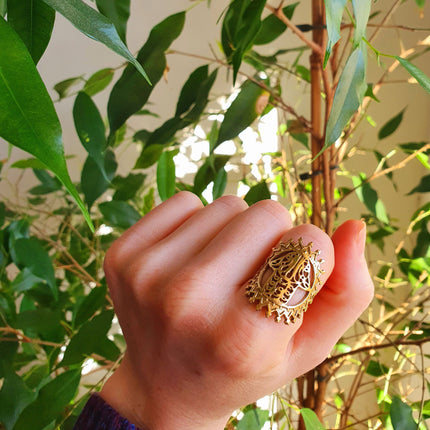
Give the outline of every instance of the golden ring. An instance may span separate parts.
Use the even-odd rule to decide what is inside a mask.
[[[276,313],[276,323],[283,317],[285,324],[294,323],[307,309],[313,300],[321,283],[320,277],[324,271],[320,268],[324,260],[318,260],[319,250],[315,251],[311,250],[313,243],[309,242],[305,247],[301,238],[296,242],[290,240],[275,247],[263,266],[249,282],[246,289],[246,295],[251,303],[256,303],[257,312],[266,306],[266,317],[270,317],[272,313]]]

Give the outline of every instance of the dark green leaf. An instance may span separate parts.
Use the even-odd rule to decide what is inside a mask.
[[[378,362],[379,361],[371,360],[368,364],[366,369],[366,373],[372,376],[376,377],[383,376],[383,375],[388,373],[389,372],[389,368],[383,364]]]
[[[429,94],[430,92],[430,78],[416,66],[407,60],[403,58],[396,56],[395,57],[399,62],[417,81]]]
[[[16,240],[14,243],[14,253],[13,257],[16,265],[21,268],[27,268],[31,273],[33,275],[44,280],[50,288],[55,298],[58,298],[58,288],[56,283],[54,270],[50,256],[37,240],[33,238],[22,238]]]
[[[139,221],[141,217],[139,213],[132,206],[125,202],[121,201],[112,201],[108,202],[100,203],[99,208],[105,219],[108,224],[112,226],[121,228],[126,229],[130,227],[138,221]]]
[[[7,0],[0,0],[0,16],[3,17],[6,15],[7,9]]]
[[[102,43],[113,51],[122,56],[134,66],[145,79],[148,79],[146,72],[130,52],[119,36],[112,21],[97,11],[81,0],[69,0],[66,2],[62,0],[42,0],[66,18],[78,29],[85,35]]]
[[[399,126],[403,119],[403,115],[405,111],[405,109],[404,109],[388,121],[380,130],[378,134],[378,139],[381,140],[389,136],[395,132]]]
[[[234,138],[254,121],[263,111],[267,104],[269,96],[268,92],[258,85],[248,79],[242,86],[238,95],[226,112],[224,119],[219,130],[218,138],[212,150],[216,148],[220,144],[225,141]]]
[[[96,0],[96,3],[98,10],[112,21],[122,41],[125,43],[126,41],[127,22],[129,18],[130,14],[130,0]]]
[[[287,28],[286,24],[285,24],[273,14],[271,14],[262,21],[261,26],[253,43],[255,45],[261,45],[269,43],[278,38]],[[294,12],[296,8],[299,3],[297,2],[287,6],[283,8],[283,12],[286,17],[290,20],[292,19]]]
[[[266,182],[264,181],[263,181],[251,187],[250,189],[245,196],[244,199],[249,206],[261,200],[270,199],[271,195]]]
[[[342,19],[344,9],[346,4],[346,0],[325,0],[326,19],[327,27],[328,38],[324,63],[324,68],[330,55],[333,47],[337,42],[340,38],[340,30]]]
[[[152,29],[148,39],[138,54],[137,60],[145,69],[153,85],[152,86],[144,79],[131,67],[127,66],[121,77],[115,85],[111,93],[108,104],[108,115],[111,135],[122,126],[129,117],[139,111],[147,101],[155,85],[162,78],[166,65],[165,52],[171,44],[181,33],[185,22],[185,13],[181,12],[170,16],[156,26]]]
[[[373,86],[372,84],[368,84],[366,91],[364,95],[364,97],[369,97],[379,103],[380,101],[375,95],[373,91]]]
[[[136,174],[131,173],[126,177],[116,176],[112,182],[112,186],[115,190],[113,197],[114,200],[121,200],[126,201],[135,197],[137,192],[141,189],[145,181],[146,175],[140,173]]]
[[[166,200],[175,194],[175,188],[176,178],[175,169],[174,156],[178,154],[178,149],[171,151],[166,151],[161,155],[157,165],[157,185],[158,193],[162,201]]]
[[[16,320],[15,327],[21,329],[25,332],[29,331],[33,333],[44,334],[45,332],[49,332],[53,330],[60,324],[61,316],[61,312],[58,310],[54,310],[47,308],[37,308],[39,309],[27,310],[23,311],[19,313]]]
[[[389,224],[388,216],[384,205],[378,196],[377,192],[372,188],[370,184],[365,182],[366,176],[362,173],[360,173],[360,176],[352,178],[353,183],[356,188],[356,193],[360,201],[365,204],[369,211],[374,215],[382,222],[386,224]]]
[[[212,155],[208,157],[200,168],[194,178],[194,185],[193,189],[194,193],[200,196],[201,194],[211,182],[215,180],[220,169],[223,169],[230,157],[223,155],[212,154]]]
[[[6,207],[4,202],[0,202],[0,227],[2,227],[5,221],[6,209]],[[2,241],[2,237],[0,232],[0,249],[2,245],[1,243]]]
[[[421,177],[420,183],[408,193],[408,195],[419,192],[420,193],[430,192],[430,175],[426,175],[426,176]]]
[[[156,163],[159,159],[164,150],[165,144],[151,144],[150,146],[144,147],[134,167],[136,169],[144,169],[149,167]]]
[[[12,430],[21,413],[30,403],[34,401],[37,395],[31,391],[19,376],[12,372],[8,372],[4,377],[3,384],[0,393],[0,422],[5,426],[6,430]]]
[[[214,180],[213,190],[212,195],[213,193],[213,198],[214,200],[222,196],[226,187],[227,183],[227,174],[224,168],[221,168],[217,173]]]
[[[236,427],[237,430],[261,430],[264,426],[264,424],[268,421],[269,417],[269,411],[258,408],[250,408],[244,412],[243,418],[239,421]]]
[[[371,9],[372,0],[352,0],[352,2],[355,18],[355,25],[354,42],[357,47],[361,43],[362,39],[366,37],[366,33],[367,25]]]
[[[111,82],[113,78],[115,70],[111,68],[105,68],[95,73],[89,78],[85,84],[84,88],[81,90],[90,96],[94,95],[105,89]]]
[[[92,227],[91,219],[84,205],[70,179],[65,162],[60,124],[52,102],[31,58],[24,44],[3,18],[0,18],[0,77],[0,136],[10,143],[28,152],[40,160],[54,172],[77,202],[88,223]]]
[[[366,60],[363,51],[360,47],[355,49],[349,58],[342,72],[335,94],[332,107],[327,125],[326,136],[324,148],[325,149],[335,142],[341,135],[344,128],[345,128],[352,116],[358,109],[364,96],[367,85],[365,80],[366,70]]]
[[[81,375],[79,369],[64,372],[48,383],[40,390],[36,400],[28,405],[19,418],[13,430],[43,429],[54,420],[64,409],[74,397],[78,388]]]
[[[104,341],[111,326],[114,313],[110,310],[104,311],[82,325],[77,333],[72,338],[65,352],[64,357],[60,365],[63,366],[68,366],[79,363],[92,354],[97,352],[105,343]]]
[[[84,82],[83,78],[79,76],[79,77],[70,78],[65,80],[58,83],[54,86],[54,89],[58,94],[60,100],[70,95],[78,86],[81,87],[83,82]]]
[[[73,109],[73,116],[76,130],[82,144],[102,172],[105,173],[104,164],[104,154],[107,144],[105,136],[105,129],[103,120],[96,106],[89,95],[81,91],[76,98]]]
[[[395,396],[392,400],[390,411],[391,422],[394,430],[417,430],[418,427],[412,416],[412,410],[410,406],[403,402],[399,397]]]
[[[45,51],[51,37],[55,19],[55,11],[41,0],[8,0],[8,21],[24,42],[33,59],[36,65]]]
[[[102,286],[100,287],[94,287],[91,291],[77,307],[74,313],[73,322],[74,327],[77,327],[89,320],[94,314],[102,306],[105,301],[106,292],[107,292],[106,286]]]
[[[223,20],[221,40],[223,49],[228,62],[233,66],[233,82],[235,82],[243,57],[252,46],[254,40],[259,32],[261,25],[261,15],[267,0],[233,0],[230,4]]]
[[[300,408],[301,417],[302,415],[305,424],[306,430],[325,430],[325,427],[322,425],[314,411],[310,409],[306,408],[302,408],[301,410]]]

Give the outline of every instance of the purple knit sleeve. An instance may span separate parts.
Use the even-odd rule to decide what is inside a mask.
[[[90,398],[85,406],[74,427],[74,430],[138,430],[140,429],[123,417],[109,405],[97,394],[93,394]]]

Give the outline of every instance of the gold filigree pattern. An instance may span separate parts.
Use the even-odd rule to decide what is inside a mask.
[[[280,321],[283,316],[285,324],[294,323],[308,307],[313,300],[321,283],[320,277],[324,272],[321,268],[322,260],[317,258],[321,251],[312,251],[312,241],[304,247],[302,237],[296,242],[290,240],[276,247],[258,272],[250,281],[246,289],[246,295],[251,303],[256,303],[257,311],[266,306],[266,318],[276,312],[276,322]]]

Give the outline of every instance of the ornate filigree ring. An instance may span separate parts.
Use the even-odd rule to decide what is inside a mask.
[[[301,237],[297,242],[290,240],[275,247],[265,263],[250,281],[246,289],[246,295],[251,303],[255,303],[258,311],[266,307],[266,317],[270,317],[272,313],[276,313],[276,323],[283,317],[285,324],[293,323],[305,312],[317,293],[318,287],[321,283],[320,277],[324,272],[321,268],[322,260],[317,258],[321,251],[312,251],[312,242],[304,246]]]

